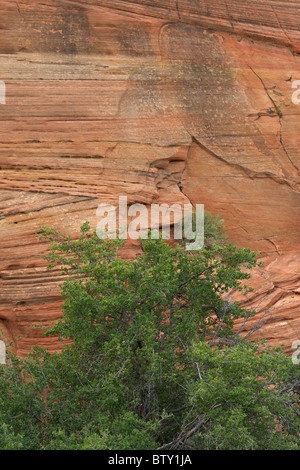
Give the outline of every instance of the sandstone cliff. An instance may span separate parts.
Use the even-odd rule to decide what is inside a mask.
[[[223,215],[229,236],[236,244],[260,250],[266,266],[253,274],[254,293],[248,300],[248,305],[256,306],[263,327],[255,336],[266,337],[271,344],[284,344],[289,352],[294,340],[300,339],[300,238],[300,106],[292,102],[293,82],[300,79],[300,2],[268,0],[42,0],[0,1],[0,79],[6,83],[6,105],[0,105],[0,326],[20,354],[26,354],[36,342],[53,350],[61,347],[54,338],[43,338],[40,331],[31,327],[54,321],[61,315],[58,272],[46,272],[43,257],[47,247],[34,236],[41,225],[54,225],[69,233],[76,233],[83,221],[90,220],[93,226],[97,224],[96,209],[99,203],[116,201],[119,195],[128,195],[128,202],[181,202],[204,203],[206,210]],[[139,246],[129,243],[126,255],[134,255]]]

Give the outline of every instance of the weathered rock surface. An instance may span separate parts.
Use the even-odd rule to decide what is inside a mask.
[[[0,105],[0,299],[0,326],[19,354],[26,354],[36,342],[53,350],[61,348],[55,338],[44,338],[35,326],[48,324],[60,317],[59,272],[46,272],[43,255],[48,247],[34,236],[41,225],[56,226],[68,233],[77,233],[82,222],[89,220],[94,227],[97,223],[96,210],[99,203],[116,201],[120,195],[128,195],[128,202],[204,203],[207,210],[222,214],[230,239],[238,245],[260,250],[266,266],[254,273],[251,281],[255,289],[247,304],[258,309],[257,318],[249,323],[243,333],[247,334],[257,319],[264,326],[251,337],[266,337],[271,344],[284,344],[289,352],[293,341],[300,339],[300,237],[300,106],[292,103],[293,82],[300,79],[300,3],[287,1],[207,0],[95,0],[91,1],[21,0],[14,2],[2,0],[0,7],[0,79],[6,83],[6,105]],[[136,243],[128,243],[125,256],[133,255],[140,249]]]

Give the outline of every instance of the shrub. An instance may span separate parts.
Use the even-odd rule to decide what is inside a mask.
[[[143,255],[129,261],[116,256],[122,240],[100,240],[84,223],[78,240],[73,240],[54,229],[43,228],[41,238],[50,242],[49,269],[59,267],[66,278],[61,286],[64,300],[62,318],[45,333],[72,341],[60,353],[51,354],[38,347],[25,359],[10,356],[7,365],[0,368],[0,414],[3,433],[0,443],[3,449],[154,449],[294,449],[299,443],[299,418],[295,386],[299,381],[299,371],[285,355],[278,351],[245,342],[233,332],[234,319],[255,314],[232,304],[224,303],[223,295],[231,289],[248,290],[240,284],[250,276],[250,269],[257,264],[255,254],[248,249],[238,249],[231,244],[189,253],[180,247],[172,248],[161,240],[142,240]]]

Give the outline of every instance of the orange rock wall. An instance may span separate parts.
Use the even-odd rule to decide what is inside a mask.
[[[300,79],[300,2],[264,0],[140,0],[136,1],[114,0],[63,1],[55,0],[0,0],[0,79],[6,83],[6,104],[0,106],[0,326],[19,354],[26,354],[36,342],[54,351],[60,347],[55,338],[44,338],[35,326],[44,325],[60,317],[59,272],[46,272],[43,256],[48,248],[34,236],[41,225],[56,226],[68,233],[77,233],[82,222],[89,219],[94,227],[97,223],[96,210],[99,203],[116,201],[119,195],[128,195],[128,202],[204,203],[207,210],[223,215],[229,236],[236,244],[260,250],[265,263],[265,268],[256,270],[251,281],[256,290],[246,304],[258,308],[257,318],[263,326],[253,337],[266,337],[271,344],[284,344],[289,352],[292,342],[300,338],[300,236],[300,106],[292,103],[292,82]],[[138,252],[138,244],[127,244],[126,256]]]

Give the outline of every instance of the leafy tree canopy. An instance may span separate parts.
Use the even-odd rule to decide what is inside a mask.
[[[38,347],[25,359],[10,355],[7,365],[0,367],[0,449],[135,449],[296,449],[299,444],[299,411],[296,391],[299,384],[299,370],[283,352],[245,341],[234,332],[234,320],[255,314],[223,299],[233,289],[248,292],[243,282],[249,278],[251,269],[257,264],[256,255],[249,249],[238,249],[233,245],[215,246],[196,252],[188,252],[180,247],[172,248],[161,240],[142,240],[143,254],[132,261],[122,259],[117,254],[124,240],[100,240],[85,222],[76,241],[54,229],[42,228],[41,239],[51,244],[48,256],[49,269],[60,269],[65,278],[61,287],[64,300],[62,319],[47,329],[46,335],[55,335],[66,342],[62,353],[51,354]]]

